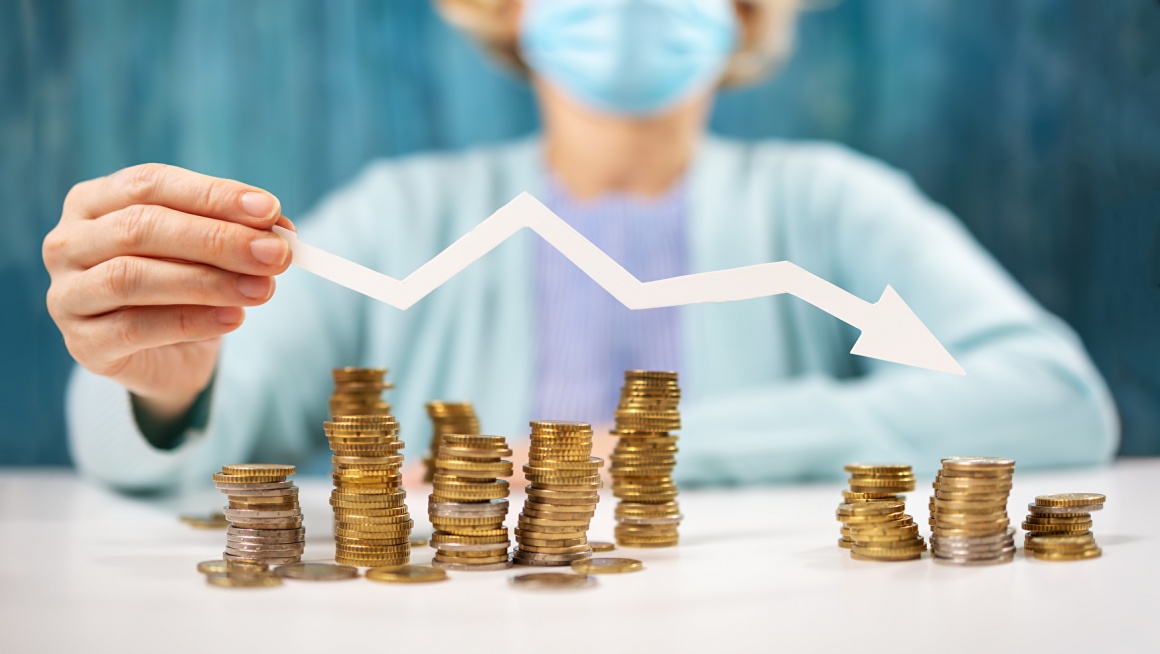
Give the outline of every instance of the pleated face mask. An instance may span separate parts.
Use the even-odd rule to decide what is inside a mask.
[[[736,44],[738,27],[731,0],[530,0],[525,4],[520,30],[521,54],[530,69],[582,104],[614,114],[647,115],[662,112],[699,92],[715,85]]]

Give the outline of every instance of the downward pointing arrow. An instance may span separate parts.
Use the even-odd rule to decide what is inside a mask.
[[[851,352],[859,355],[959,375],[967,374],[889,285],[877,303],[869,303],[787,261],[689,275],[642,283],[531,195],[522,193],[456,242],[401,281],[302,242],[294,232],[277,226],[272,229],[289,243],[295,265],[331,281],[398,308],[407,309],[525,227],[537,233],[630,310],[715,302],[728,302],[787,293],[796,296],[862,331]]]

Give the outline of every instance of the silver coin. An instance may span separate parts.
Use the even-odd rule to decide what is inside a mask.
[[[487,551],[503,549],[507,549],[510,545],[510,541],[506,539],[501,542],[488,544],[438,543],[440,542],[429,542],[429,546],[437,550],[451,552],[466,552]]]
[[[227,536],[269,538],[283,537],[297,540],[301,540],[305,533],[304,528],[281,529],[247,529],[231,526],[226,529]]]
[[[431,566],[445,570],[460,571],[489,571],[509,569],[514,564],[510,561],[488,564],[475,565],[465,564],[447,563],[439,561],[432,561]]]
[[[223,513],[228,520],[248,520],[258,518],[289,518],[301,515],[301,510],[297,508],[293,509],[272,511],[224,508]]]
[[[530,561],[548,563],[570,563],[573,561],[591,557],[591,549],[582,552],[563,554],[549,554],[523,551],[516,547],[513,551],[513,557],[517,562]]]
[[[428,507],[430,511],[438,511],[443,510],[476,512],[482,514],[489,514],[496,511],[507,511],[510,502],[506,499],[497,499],[478,502],[454,502],[438,501],[433,499],[429,499]]]
[[[1088,513],[1103,510],[1103,505],[1093,505],[1070,507],[1046,507],[1037,505],[1031,502],[1028,506],[1029,511],[1035,515],[1066,515],[1084,513]]]
[[[623,517],[617,518],[618,523],[626,525],[672,525],[679,524],[683,518],[683,514],[678,516],[659,518],[637,518]]]
[[[931,542],[943,542],[953,544],[959,544],[990,543],[999,542],[1013,537],[1015,533],[1015,528],[1008,527],[1005,533],[978,537],[944,536],[931,535]]]
[[[498,511],[496,509],[486,513],[474,511],[464,511],[441,509],[440,511],[432,510],[427,513],[430,518],[495,518],[501,520],[507,517],[507,510]]]
[[[277,556],[288,556],[296,553],[301,554],[304,550],[304,543],[292,544],[258,545],[241,546],[231,543],[227,543],[225,551],[231,554],[244,557],[248,554],[265,554]]]
[[[934,554],[932,558],[935,562],[947,565],[970,566],[995,565],[1012,562],[1014,558],[1014,553],[996,558],[980,559],[945,558]]]
[[[259,483],[233,483],[215,482],[215,486],[220,490],[224,491],[243,491],[266,490],[285,489],[294,488],[294,481],[283,481],[281,482]]]
[[[570,590],[594,587],[597,583],[595,577],[588,575],[583,575],[571,573],[530,573],[510,577],[509,582],[513,587],[528,590]]]
[[[240,537],[227,535],[227,543],[239,546],[258,546],[295,545],[304,543],[304,539],[302,536],[292,537],[278,537],[267,539],[255,537]]]
[[[262,517],[228,518],[232,526],[247,529],[257,529],[259,530],[268,528],[276,530],[295,529],[300,528],[303,518],[301,512],[297,512],[293,515],[285,517]]]
[[[295,563],[301,561],[301,556],[277,557],[258,557],[242,555],[236,555],[225,552],[222,557],[227,561],[234,560],[258,560],[264,563],[275,565]]]
[[[350,566],[319,563],[293,563],[274,568],[273,572],[280,577],[300,580],[319,581],[333,581],[353,579],[360,577],[358,568]]]
[[[931,549],[933,555],[951,558],[962,558],[966,559],[983,558],[993,558],[1015,552],[1015,545],[1013,543],[1001,546],[994,546],[988,549],[951,549],[940,547]]]

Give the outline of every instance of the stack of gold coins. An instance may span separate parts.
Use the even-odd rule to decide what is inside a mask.
[[[429,502],[429,516],[434,528],[429,544],[436,550],[433,566],[455,570],[495,570],[510,567],[508,530],[504,524],[508,505],[509,483],[501,478],[511,476],[513,470],[511,461],[502,458],[513,454],[503,437],[468,434],[442,434],[443,442],[435,460],[436,470]]]
[[[392,409],[391,405],[383,400],[382,395],[383,391],[395,387],[384,379],[388,371],[384,368],[361,368],[347,367],[333,370],[334,388],[330,401],[330,413],[332,417],[371,415],[389,415]]]
[[[905,503],[905,498],[901,493],[912,491],[916,488],[911,466],[903,464],[869,464],[853,463],[844,467],[845,471],[851,474],[850,482],[870,483],[870,486],[858,486],[858,488],[873,488],[867,491],[850,489],[842,491],[843,504],[851,505],[874,502],[888,502]],[[850,534],[850,527],[844,523],[840,530],[839,547],[852,550],[854,542]],[[875,485],[882,483],[893,483],[893,486],[880,487]],[[842,521],[842,513],[838,513],[839,521]]]
[[[671,477],[676,460],[678,438],[670,432],[680,428],[678,405],[681,396],[676,372],[630,370],[625,372],[625,381],[615,415],[617,444],[611,456],[610,474],[613,480],[613,493],[620,500],[616,509],[617,525],[614,532],[618,545],[630,547],[674,547],[679,541],[678,528],[682,517],[676,499],[678,491]]]
[[[399,424],[393,416],[344,416],[325,423],[324,427],[334,454],[332,458],[334,487],[330,500],[335,516],[336,561],[341,564],[356,566],[404,565],[409,561],[410,549],[409,539],[413,523],[408,514],[400,472],[404,457],[400,451],[405,444],[398,439]]]
[[[1106,499],[1106,495],[1095,493],[1065,493],[1060,494],[1037,496],[1034,503],[1029,505],[1029,514],[1022,526],[1028,532],[1025,538],[1025,552],[1036,559],[1052,561],[1066,561],[1081,560],[1100,557],[1102,551],[1097,545],[1090,529],[1092,525],[1092,512],[1102,510]]]
[[[527,497],[515,531],[518,546],[514,555],[515,563],[537,566],[562,566],[591,556],[591,549],[587,539],[587,532],[598,502],[601,483],[598,471],[604,461],[591,455],[593,432],[588,423],[532,421],[529,464],[522,467],[527,481]]]
[[[287,478],[297,470],[291,465],[267,464],[239,464],[223,466],[221,473],[212,475],[218,489],[228,497],[228,504],[222,511],[229,522],[226,547],[223,558],[227,561],[243,563],[248,562],[255,567],[264,569],[267,564],[298,563],[304,550],[304,536],[303,519],[298,500],[298,488]]]
[[[1015,553],[1014,534],[1006,509],[1016,461],[1010,459],[978,457],[950,457],[942,460],[942,468],[933,484],[934,493],[930,501],[931,551],[936,561],[959,565],[985,565],[1011,562]]]
[[[899,561],[919,559],[926,550],[926,545],[913,518],[905,513],[905,501],[901,494],[915,490],[915,478],[911,466],[903,464],[864,464],[856,463],[845,466],[845,470],[850,473],[849,490],[843,493],[844,504],[839,505],[836,513],[838,521],[843,522],[841,546],[848,540],[852,558],[859,560],[880,561]]]
[[[453,402],[433,401],[426,405],[427,411],[432,423],[432,433],[429,456],[423,459],[426,468],[424,481],[429,483],[433,482],[435,471],[435,461],[442,443],[443,436],[447,434],[480,434],[480,425],[475,413],[473,406],[470,402]]]

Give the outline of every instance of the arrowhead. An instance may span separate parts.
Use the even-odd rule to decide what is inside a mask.
[[[873,305],[870,321],[862,329],[861,335],[852,348],[851,353],[862,356],[953,374],[966,376],[966,372],[961,367],[907,305],[892,287],[888,285],[877,303]]]

